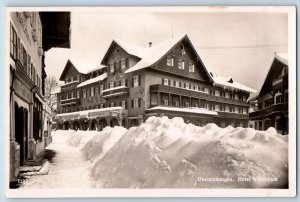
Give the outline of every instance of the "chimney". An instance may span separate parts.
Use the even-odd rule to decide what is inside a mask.
[[[152,42],[149,42],[149,47],[153,46],[152,45]]]

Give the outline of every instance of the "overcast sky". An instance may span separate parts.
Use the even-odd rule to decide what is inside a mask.
[[[82,12],[72,12],[71,17],[71,49],[67,49],[53,48],[46,52],[46,71],[48,76],[52,75],[58,78],[62,72],[68,58],[73,57],[84,60],[87,60],[95,65],[100,63],[108,47],[113,39],[118,38],[142,46],[147,46],[149,41],[155,44],[172,37],[172,33],[176,35],[184,33],[188,35],[199,54],[209,72],[222,76],[232,76],[233,79],[258,90],[262,84],[274,56],[274,52],[287,52],[288,48],[288,15],[283,13],[245,12],[241,13],[237,12],[169,12],[166,8],[166,12],[139,12],[137,8],[135,12],[123,12],[111,10],[108,12],[98,12],[94,11]]]

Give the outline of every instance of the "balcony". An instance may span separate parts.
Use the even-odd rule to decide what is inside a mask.
[[[254,119],[269,116],[278,113],[288,113],[288,103],[278,103],[280,104],[275,104],[269,107],[253,112],[250,113],[249,116],[250,119]]]
[[[75,81],[71,81],[73,82],[66,83],[61,86],[61,90],[66,90],[71,87],[72,88],[76,88],[78,83],[80,82],[77,80]]]
[[[102,97],[104,98],[108,98],[118,96],[124,95],[129,93],[129,91],[128,87],[124,86],[119,86],[117,87],[116,87],[108,89],[102,91]]]
[[[247,119],[247,120],[249,119],[249,115],[247,114],[236,113],[230,112],[218,111],[218,118],[228,118],[243,119]]]
[[[207,93],[202,91],[198,91],[194,90],[181,88],[170,86],[160,84],[150,85],[150,92],[160,92],[167,93],[184,96],[189,97],[191,97],[201,99],[205,99],[209,101],[225,103],[232,104],[236,104],[245,106],[249,106],[248,105],[246,102],[246,101],[231,99],[232,98],[226,98],[224,97],[211,95]]]
[[[60,104],[62,105],[60,106],[65,106],[69,105],[80,104],[80,99],[76,98],[71,98],[69,99],[61,100]]]

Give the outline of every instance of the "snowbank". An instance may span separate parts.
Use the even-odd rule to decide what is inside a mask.
[[[147,121],[138,127],[134,127],[127,130],[121,127],[112,128],[108,127],[89,141],[82,150],[85,159],[93,162],[91,175],[97,183],[95,187],[108,188],[264,188],[283,187],[287,186],[288,156],[287,138],[278,134],[275,129],[271,128],[266,131],[259,131],[249,128],[234,128],[230,126],[221,128],[214,124],[208,124],[204,127],[199,127],[192,124],[185,124],[182,118],[150,117]]]

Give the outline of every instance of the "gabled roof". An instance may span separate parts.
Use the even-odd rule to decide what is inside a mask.
[[[59,80],[64,80],[66,72],[70,64],[72,64],[76,69],[79,73],[83,74],[87,74],[92,72],[98,70],[102,69],[106,67],[105,65],[99,65],[87,62],[79,59],[72,58],[68,59],[68,60],[62,73]]]
[[[274,58],[269,68],[269,70],[266,76],[265,77],[263,84],[260,89],[260,90],[255,93],[251,94],[248,100],[248,101],[252,101],[256,100],[261,93],[262,90],[265,85],[268,78],[272,70],[273,64],[274,66],[275,61],[278,61],[283,64],[288,66],[288,53],[275,53]]]
[[[139,58],[142,58],[144,55],[145,48],[143,48],[134,44],[130,43],[120,39],[114,39],[110,44],[101,62],[103,65],[107,64],[107,61],[111,51],[114,49],[115,45],[116,45],[123,49],[124,51],[133,56],[135,56]]]
[[[251,93],[253,93],[257,91],[240,83],[233,80],[231,77],[227,78],[219,76],[213,76],[212,79],[213,79],[215,84],[223,86],[225,86],[241,90]]]
[[[149,47],[141,49],[138,50],[138,55],[141,59],[137,64],[125,71],[125,73],[128,73],[143,69],[156,64],[157,63],[177,45],[183,40],[186,39],[191,46],[198,58],[204,68],[205,71],[209,79],[211,79],[208,72],[206,68],[189,38],[186,34],[181,34],[160,43],[156,44],[149,48]]]
[[[81,83],[77,86],[77,88],[81,87],[94,83],[104,80],[106,77],[107,79],[107,73],[104,73],[98,76],[87,80]]]

